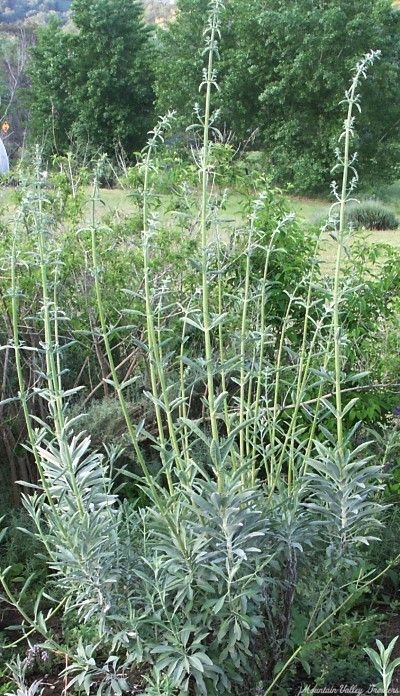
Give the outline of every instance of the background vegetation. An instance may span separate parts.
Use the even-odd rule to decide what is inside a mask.
[[[356,135],[357,169],[364,189],[397,180],[399,165],[399,10],[388,0],[319,3],[313,0],[290,3],[275,0],[270,4],[230,0],[222,12],[221,54],[218,66],[219,91],[214,106],[219,111],[215,124],[236,149],[248,145],[263,152],[264,166],[279,186],[292,186],[298,193],[325,192],[329,189],[336,145],[336,125],[341,116],[339,104],[352,66],[368,49],[380,49],[381,58],[370,78],[360,87],[363,106]],[[152,31],[142,22],[143,7],[136,2],[121,5],[100,0],[83,5],[77,0],[71,4],[68,25],[57,26],[54,14],[50,26],[39,29],[31,52],[32,29],[14,29],[3,46],[3,103],[8,103],[7,116],[14,126],[6,137],[20,147],[26,134],[30,142],[40,142],[47,153],[64,154],[72,145],[89,154],[99,150],[132,163],[135,151],[143,146],[146,131],[157,115],[175,109],[178,117],[170,137],[176,142],[187,142],[186,125],[191,122],[198,95],[198,77],[202,68],[201,40],[207,6],[207,0],[178,0],[176,7],[146,7],[146,18],[163,21],[167,9],[174,9],[171,21]]]
[[[220,94],[217,103],[221,110],[218,119],[219,128],[230,131],[242,141],[252,136],[265,152],[265,165],[281,185],[290,183],[298,191],[326,191],[330,184],[330,173],[336,145],[336,126],[338,119],[338,107],[351,67],[368,48],[380,48],[382,57],[371,78],[362,87],[363,111],[359,122],[357,139],[358,171],[365,186],[372,179],[374,183],[395,176],[398,160],[399,125],[397,116],[399,55],[399,14],[388,1],[340,2],[320,3],[310,0],[293,3],[276,0],[267,4],[255,1],[227,2],[222,31],[222,58],[219,67]],[[162,113],[168,108],[175,108],[187,122],[196,100],[196,82],[201,63],[200,39],[206,2],[202,0],[180,0],[178,17],[160,36],[161,60],[156,64],[157,76],[158,111]]]

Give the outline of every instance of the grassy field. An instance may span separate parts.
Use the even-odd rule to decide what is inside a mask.
[[[290,199],[293,209],[293,211],[299,219],[314,224],[323,224],[329,214],[330,205],[329,201],[322,199],[291,196]]]
[[[322,226],[328,217],[331,204],[329,201],[317,198],[298,197],[292,196],[290,199],[295,213],[299,220]],[[391,245],[400,249],[400,228],[396,230],[361,230],[354,232],[354,236],[358,238],[362,237],[372,244],[382,243]],[[321,261],[327,270],[332,269],[336,254],[336,244],[327,233],[322,242],[321,249]],[[380,197],[383,202],[400,217],[400,183],[392,186],[383,191]]]
[[[327,199],[306,197],[289,196],[291,207],[299,221],[322,226],[327,219],[331,203]],[[101,189],[100,194],[99,215],[113,218],[128,216],[136,210],[135,203],[128,190],[116,189]],[[229,233],[229,229],[240,226],[243,222],[244,216],[241,196],[234,193],[229,196],[219,217],[221,224],[220,231],[223,237]],[[400,248],[400,228],[396,230],[370,231],[361,232],[372,243],[386,243]],[[400,181],[380,191],[380,199],[400,217]],[[15,205],[15,193],[13,189],[8,187],[0,187],[0,210],[11,216]],[[334,255],[335,243],[327,236],[322,248],[323,261],[330,263]],[[85,216],[89,220],[91,213],[90,190],[88,187],[87,192],[88,201]]]
[[[292,210],[300,221],[322,226],[327,219],[331,204],[327,199],[290,196]],[[128,214],[135,209],[134,201],[129,197],[129,192],[118,189],[102,189],[101,197],[104,207],[104,211],[113,214]],[[241,224],[243,217],[242,200],[239,195],[235,194],[229,196],[225,206],[221,213],[220,218],[222,227],[236,226]],[[400,227],[398,230],[376,231],[364,231],[371,243],[382,242],[400,247]],[[400,183],[388,188],[386,195],[382,197],[389,208],[400,216]]]

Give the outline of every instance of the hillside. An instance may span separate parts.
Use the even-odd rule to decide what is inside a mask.
[[[0,0],[0,23],[5,23],[9,24],[13,23],[22,22],[36,18],[43,21],[50,12],[55,12],[65,19],[67,18],[71,3],[71,0],[20,0],[16,3],[15,0]],[[145,15],[148,21],[153,22],[162,22],[168,20],[172,13],[175,5],[175,0],[144,0],[145,11]]]
[[[46,15],[51,12],[56,12],[62,16],[66,16],[71,4],[71,0],[21,0],[17,3],[12,0],[0,0],[0,21],[3,23],[10,23],[21,22],[36,15]]]

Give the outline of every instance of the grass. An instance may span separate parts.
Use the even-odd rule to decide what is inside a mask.
[[[290,199],[294,213],[303,222],[319,225],[323,225],[327,219],[331,203],[327,199],[301,197],[291,196]],[[391,245],[400,249],[400,229],[395,230],[371,230],[361,231],[355,234],[358,238],[362,237],[372,244],[382,243]],[[387,207],[394,211],[400,217],[400,181],[399,181],[379,192],[379,197]],[[321,254],[321,262],[327,272],[331,271],[334,264],[336,253],[336,244],[327,233],[322,243]]]
[[[290,196],[291,208],[301,222],[317,225],[323,225],[329,213],[330,203],[328,199],[299,196]],[[136,206],[128,191],[121,188],[103,188],[100,194],[104,216],[113,216],[123,217],[128,216],[136,210]],[[228,236],[231,229],[242,225],[244,217],[242,203],[242,198],[237,192],[229,195],[220,217],[221,225],[220,232],[223,237]],[[379,198],[400,217],[400,181],[379,191]],[[385,243],[400,248],[400,230],[389,230],[379,231],[373,230],[365,233],[370,243]],[[14,188],[0,187],[0,208],[6,209],[11,213],[15,205]],[[335,244],[327,234],[322,251],[322,261],[329,268],[333,262],[335,250]],[[91,205],[89,201],[85,209],[85,219],[89,220],[91,212]],[[92,191],[88,188],[87,195],[89,200]]]
[[[133,199],[129,196],[129,192],[121,188],[102,188],[100,194],[100,198],[103,205],[105,214],[111,214],[128,215],[134,212],[137,208]],[[87,209],[87,214],[91,216],[91,204],[88,202]],[[88,195],[91,195],[91,191],[88,190]]]
[[[327,218],[331,204],[328,199],[290,196],[291,207],[300,221],[317,225],[323,225]],[[120,189],[101,189],[101,199],[104,205],[104,210],[109,213],[117,212],[123,215],[135,211],[134,202],[127,196],[127,192]],[[227,200],[221,216],[221,227],[237,226],[243,223],[242,197],[234,192]],[[396,246],[400,246],[400,230],[379,231],[373,230],[367,233],[371,243],[382,242]],[[396,205],[395,195],[398,190],[400,199],[400,182],[387,189],[385,197],[385,203],[396,212],[396,206],[400,215],[400,205]]]
[[[300,220],[314,224],[323,224],[327,217],[329,212],[330,204],[328,200],[319,198],[312,198],[291,196],[290,199],[293,211]]]
[[[13,196],[14,190],[11,188],[3,186],[2,188],[0,185],[0,208],[7,207],[9,207],[15,203],[13,200]]]

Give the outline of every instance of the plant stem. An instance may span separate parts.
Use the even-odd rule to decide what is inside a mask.
[[[209,136],[212,88],[215,83],[213,68],[213,60],[216,49],[216,38],[218,33],[219,21],[218,17],[219,1],[215,0],[210,17],[208,55],[208,62],[205,83],[206,90],[205,97],[205,107],[203,127],[203,140],[201,164],[201,203],[200,226],[202,253],[202,317],[204,332],[204,342],[207,379],[207,392],[212,439],[218,445],[219,437],[215,407],[213,369],[213,359],[211,341],[211,329],[208,280],[208,240],[207,235],[209,168],[210,164],[209,153]]]
[[[136,432],[131,420],[126,402],[123,393],[123,387],[119,379],[109,339],[106,321],[99,274],[99,260],[96,236],[98,229],[96,221],[96,203],[98,199],[98,189],[97,180],[95,180],[93,189],[92,202],[91,241],[91,248],[95,293],[100,326],[109,365],[113,386],[115,388],[122,412],[135,453],[144,475],[149,486],[153,486],[152,478],[144,459],[143,454],[139,445]]]

